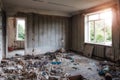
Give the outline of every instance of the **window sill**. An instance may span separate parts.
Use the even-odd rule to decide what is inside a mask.
[[[26,40],[16,40],[14,41],[19,41],[24,42]]]
[[[85,42],[85,44],[89,44],[96,45],[105,46],[112,47],[112,43],[111,45],[106,44],[102,44],[96,43]]]

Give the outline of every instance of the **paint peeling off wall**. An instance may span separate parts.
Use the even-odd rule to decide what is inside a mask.
[[[68,47],[68,29],[69,19],[67,17],[51,16],[44,15],[34,14],[28,14],[27,17],[27,31],[26,29],[27,33],[27,48],[26,52],[29,53],[33,52],[35,54],[39,53],[43,53],[51,51],[54,51],[58,49],[62,48],[62,47],[67,49]]]
[[[14,49],[24,49],[24,41],[17,41],[16,38],[16,29],[15,22],[15,18],[9,18],[8,21],[8,30],[7,28],[8,32],[8,47],[11,48],[12,47]]]

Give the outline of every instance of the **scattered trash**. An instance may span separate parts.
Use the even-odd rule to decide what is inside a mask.
[[[88,59],[84,58],[78,58],[78,55],[77,57],[71,53],[65,53],[63,54],[64,51],[57,51],[55,52],[48,52],[44,54],[34,55],[27,55],[21,56],[23,55],[17,55],[16,53],[16,56],[11,58],[7,58],[2,60],[0,66],[0,80],[97,80],[99,76],[100,75],[105,77],[106,80],[112,80],[110,79],[116,80],[120,80],[120,68],[118,67],[116,67],[112,64],[106,61],[102,62],[100,62],[100,68],[98,70],[99,75],[98,75],[95,79],[96,73],[96,64]],[[70,73],[75,73],[77,71],[79,72],[79,70],[81,71],[80,73],[76,73],[74,76]],[[91,73],[92,72],[90,71],[95,71],[95,74]],[[90,72],[89,74],[88,72],[88,75],[86,71]],[[87,65],[91,65],[92,66],[87,66]]]
[[[60,65],[62,63],[60,62],[51,62],[51,64],[56,65]]]
[[[116,65],[117,64],[106,61],[102,61],[104,62],[100,62],[99,66],[100,65],[99,71],[98,69],[98,73],[100,76],[104,76],[105,78],[105,80],[118,80],[116,79],[120,80],[120,66],[116,66]]]
[[[105,76],[105,80],[112,80],[112,75],[110,73],[106,73]]]
[[[64,47],[63,49],[62,47],[60,50],[61,53],[64,53],[65,51]]]
[[[82,77],[84,76],[78,75],[74,76],[70,76],[69,79],[70,80],[86,80]]]
[[[92,68],[89,68],[87,69],[92,71]]]

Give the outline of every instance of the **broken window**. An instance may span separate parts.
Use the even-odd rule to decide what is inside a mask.
[[[16,31],[17,33],[16,36],[17,34],[16,39],[19,40],[24,40],[25,38],[25,19],[23,18],[16,18],[16,23],[17,31]]]
[[[87,14],[85,17],[85,42],[90,43],[94,43],[101,44],[105,45],[103,44],[107,45],[111,45],[112,43],[112,10],[110,9],[106,9],[108,10],[105,10],[93,13]]]

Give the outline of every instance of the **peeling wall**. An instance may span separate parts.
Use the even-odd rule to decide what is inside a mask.
[[[16,38],[16,31],[15,18],[8,18],[8,24],[7,28],[8,36],[8,47],[12,47],[14,49],[24,49],[24,41],[17,41]]]
[[[101,45],[95,44],[85,43],[84,40],[84,15],[87,13],[94,12],[100,10],[102,10],[103,8],[104,7],[100,8],[102,7],[101,6],[95,7],[94,8],[88,9],[88,12],[87,10],[83,10],[82,12],[76,15],[72,16],[72,45],[71,50],[78,51],[78,52],[82,52],[84,50],[84,46],[87,45],[93,45],[94,46],[93,55],[93,56],[97,57],[106,58],[106,54],[105,56],[106,52],[106,50],[109,48],[113,49],[112,50],[112,55],[111,56],[116,58],[117,60],[119,58],[120,54],[119,55],[119,50],[115,50],[114,51],[114,47],[112,46]],[[106,4],[104,8],[105,9],[106,8],[111,7],[115,7],[118,5],[114,4],[111,5],[107,4],[109,5]],[[119,35],[116,33],[115,32],[116,36],[114,35],[115,36],[111,35],[114,36],[112,37],[116,37],[116,40],[115,39],[115,38],[114,39],[114,41],[119,41],[117,40],[119,40],[118,37],[120,37],[116,35]],[[120,44],[116,44],[117,46]],[[116,51],[116,53],[114,52],[115,51]]]
[[[81,52],[83,52],[85,44],[86,45],[93,45],[94,47],[93,52],[93,56],[103,58],[107,57],[105,55],[106,50],[108,47],[109,46],[101,45],[86,43],[84,41],[84,15],[80,14],[81,15],[76,15],[72,17],[72,45],[71,50]]]
[[[72,17],[72,36],[71,34],[72,38],[72,50],[78,51],[82,51],[84,43],[84,15],[76,15]]]
[[[68,41],[69,43],[68,38],[69,38],[68,35],[69,22],[69,18],[66,17],[54,16],[41,15],[37,14],[27,14],[27,30],[26,28],[27,34],[27,41],[26,39],[27,45],[26,52],[27,54],[31,53],[35,54],[48,52],[50,51],[54,51],[61,48],[66,48],[67,50],[68,46]]]

